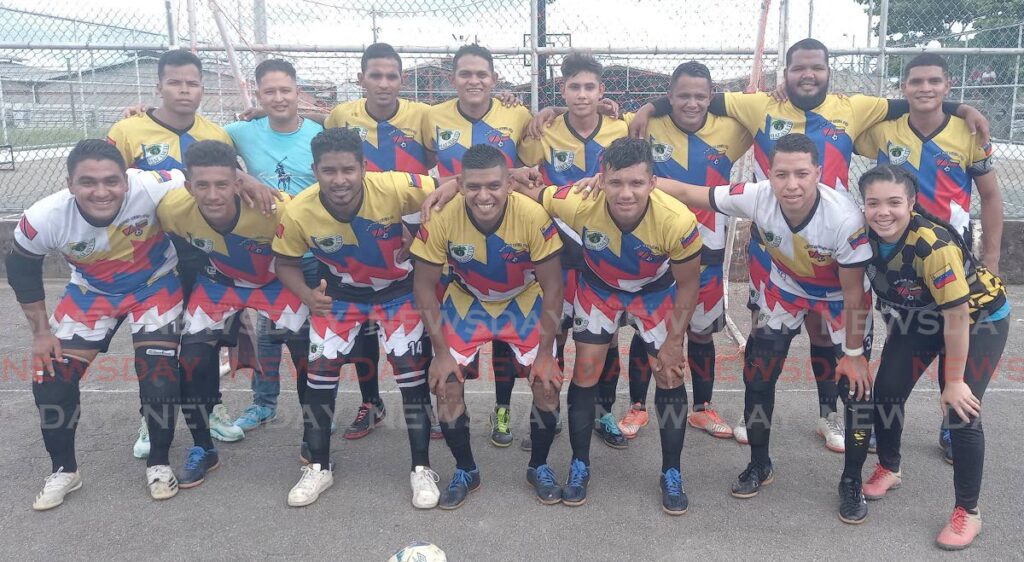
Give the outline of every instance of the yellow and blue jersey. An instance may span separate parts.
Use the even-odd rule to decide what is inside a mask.
[[[565,113],[545,130],[541,139],[524,138],[519,145],[518,150],[521,162],[527,166],[538,166],[542,176],[547,185],[566,185],[574,183],[586,177],[591,177],[600,172],[601,159],[605,149],[612,141],[627,136],[628,132],[626,121],[607,119],[598,114],[598,125],[589,136],[584,137],[575,130],[569,122],[569,114]]]
[[[431,107],[425,104],[402,99],[398,99],[398,108],[394,115],[380,121],[371,116],[366,108],[366,99],[362,98],[338,105],[331,111],[324,124],[325,128],[351,128],[358,132],[363,141],[363,148],[368,171],[395,171],[424,175],[428,172],[425,142],[428,132],[424,129],[424,118]]]
[[[224,129],[196,113],[194,123],[188,129],[176,129],[158,120],[151,109],[146,114],[123,119],[112,126],[107,135],[107,141],[117,147],[125,160],[126,166],[143,170],[185,170],[184,156],[189,146],[199,141],[212,140],[233,144],[231,138]]]
[[[924,135],[917,131],[910,122],[908,114],[898,119],[877,124],[856,139],[856,150],[864,156],[876,159],[879,165],[890,164],[901,166],[917,178],[919,186],[917,201],[925,210],[956,228],[967,239],[970,231],[970,203],[972,195],[973,178],[989,173],[992,169],[992,145],[978,146],[964,121],[959,117],[947,116],[943,125],[930,135]]]
[[[586,200],[570,186],[550,186],[544,189],[541,195],[542,206],[556,219],[557,226],[570,238],[582,247],[585,264],[584,275],[591,282],[610,289],[632,293],[663,290],[675,283],[670,268],[671,263],[680,263],[699,256],[702,243],[696,218],[688,208],[677,200],[658,190],[652,191],[645,214],[637,225],[629,232],[623,232],[610,215],[603,192]]]
[[[411,265],[408,260],[398,261],[397,256],[402,247],[402,216],[418,213],[425,198],[436,186],[436,181],[428,176],[396,172],[367,172],[364,176],[362,202],[353,217],[335,216],[322,202],[319,183],[309,187],[290,202],[281,218],[272,247],[274,254],[300,259],[309,250],[328,272],[326,276],[328,294],[336,299],[368,303],[384,302],[411,290]]]
[[[508,166],[514,166],[519,160],[517,147],[520,142],[531,119],[530,111],[522,106],[509,108],[502,105],[498,100],[492,99],[490,109],[482,118],[475,120],[468,118],[460,110],[457,98],[431,107],[426,114],[423,127],[425,134],[427,149],[437,154],[438,174],[443,178],[461,173],[461,160],[466,151],[472,146],[480,144],[491,145],[505,153]]]
[[[689,132],[682,129],[667,115],[651,119],[647,129],[648,139],[651,143],[655,175],[690,184],[710,187],[729,184],[733,165],[745,154],[752,144],[752,137],[740,123],[734,119],[707,114],[705,123],[698,131]],[[722,263],[726,237],[724,216],[711,210],[695,209],[694,213],[701,227],[701,235],[704,245],[704,263]]]
[[[223,285],[251,288],[263,286],[275,280],[271,247],[278,224],[290,199],[286,194],[285,200],[277,202],[276,216],[272,218],[265,217],[257,210],[249,207],[236,198],[239,212],[229,232],[220,232],[209,224],[203,216],[194,197],[185,189],[171,191],[161,202],[158,208],[158,216],[165,231],[180,242],[179,247],[189,247],[204,255],[212,269],[203,272],[206,276]]]
[[[821,184],[846,193],[849,189],[849,168],[855,140],[860,134],[889,116],[889,100],[862,95],[844,96],[829,93],[821,104],[812,110],[802,110],[789,101],[779,103],[766,93],[725,93],[724,98],[727,115],[739,121],[754,137],[755,173],[759,181],[768,178],[769,158],[776,141],[789,133],[804,133],[817,145],[822,169]]]

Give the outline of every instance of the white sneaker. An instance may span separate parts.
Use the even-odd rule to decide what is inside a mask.
[[[436,484],[439,480],[438,474],[428,467],[422,466],[416,466],[414,470],[410,474],[410,482],[413,494],[412,499],[412,503],[415,508],[422,509],[430,509],[436,507],[438,503],[440,494],[439,490]]]
[[[244,432],[241,428],[234,424],[233,420],[224,404],[216,404],[212,410],[209,418],[209,422],[211,437],[220,441],[227,442],[234,442],[242,440],[245,436]]]
[[[741,417],[740,421],[733,429],[733,436],[738,443],[746,445],[749,443],[745,421],[744,417]]]
[[[133,456],[140,459],[148,458],[150,451],[150,442],[148,430],[148,427],[144,418],[142,418],[141,424],[138,433],[138,437],[133,447]]]
[[[322,469],[319,463],[302,466],[302,475],[299,481],[289,492],[287,502],[289,506],[298,507],[310,505],[318,499],[319,495],[333,485],[333,478],[332,471],[328,468]]]
[[[66,495],[81,488],[82,482],[79,472],[63,472],[63,467],[46,478],[43,489],[37,496],[33,503],[33,509],[37,511],[49,510],[62,504]]]
[[[845,453],[845,431],[842,420],[839,418],[838,413],[834,412],[825,417],[818,419],[816,423],[816,433],[824,438],[826,448],[834,452],[841,453]]]
[[[146,476],[151,497],[156,500],[165,500],[175,496],[178,492],[179,487],[178,482],[170,466],[168,465],[158,465],[147,467]]]

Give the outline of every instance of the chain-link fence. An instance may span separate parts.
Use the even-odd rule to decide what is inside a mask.
[[[228,123],[243,107],[242,96],[223,47],[234,45],[242,73],[251,83],[254,66],[264,57],[284,57],[297,66],[304,110],[329,111],[334,104],[363,95],[356,80],[362,46],[378,40],[393,44],[403,55],[403,96],[432,104],[455,96],[449,81],[451,54],[461,44],[477,42],[492,49],[500,79],[496,90],[516,92],[525,103],[542,107],[559,102],[558,66],[564,53],[573,48],[590,50],[604,63],[607,94],[629,112],[666,91],[672,69],[683,60],[696,59],[708,65],[720,90],[740,90],[748,84],[763,1],[759,0],[372,0],[111,0],[104,2],[75,0],[7,0],[0,9],[0,209],[17,211],[64,185],[63,158],[77,139],[103,136],[126,105],[155,104],[156,58],[171,44],[196,50],[204,64],[202,113],[217,122]],[[835,91],[899,96],[899,69],[908,57],[906,47],[972,48],[971,54],[947,50],[955,86],[950,98],[972,104],[987,114],[992,122],[1008,216],[1024,217],[1024,145],[1024,115],[1019,110],[1021,31],[1024,20],[1024,0],[994,2],[979,0],[926,4],[908,0],[890,0],[888,18],[878,13],[882,0],[774,0],[767,14],[763,87],[773,87],[779,47],[811,34],[834,49],[832,86]],[[854,175],[868,165],[859,157],[854,164]],[[223,17],[223,36],[215,21],[217,11]],[[887,24],[885,42],[879,39],[879,26]],[[880,66],[883,45],[888,55]]]

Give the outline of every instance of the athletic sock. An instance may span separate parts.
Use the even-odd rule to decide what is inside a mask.
[[[595,403],[595,417],[599,418],[607,413],[611,413],[616,397],[616,392],[621,370],[619,352],[617,346],[613,345],[609,349],[606,355],[600,378],[597,385],[598,391]]]
[[[455,459],[457,468],[468,472],[476,469],[476,465],[471,448],[470,440],[469,421],[469,416],[464,412],[452,422],[441,421],[440,425],[447,444],[451,451]]]
[[[837,412],[838,391],[834,377],[837,364],[836,352],[834,346],[820,346],[810,345],[810,358],[819,398],[819,417],[826,417],[830,414]]]
[[[595,400],[597,392],[596,386],[586,387],[579,386],[572,382],[567,393],[569,431],[573,457],[582,461],[589,466],[590,462],[589,452],[595,417]]]
[[[532,445],[529,467],[536,468],[547,463],[548,454],[554,438],[555,433],[554,429],[557,422],[557,412],[540,410],[534,406],[531,413],[530,424],[530,433]]]
[[[658,419],[661,442],[662,458],[662,472],[672,468],[679,470],[680,466],[680,460],[684,442],[686,426],[686,418],[688,406],[685,385],[672,389],[656,388],[654,399]]]
[[[689,338],[687,358],[692,377],[693,397],[693,411],[703,411],[705,404],[711,403],[715,377],[715,342],[701,343]]]
[[[639,403],[641,406],[645,406],[652,373],[645,344],[639,335],[635,334],[630,343],[628,366],[629,387],[630,399],[631,404]]]

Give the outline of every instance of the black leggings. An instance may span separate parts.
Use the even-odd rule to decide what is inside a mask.
[[[920,377],[938,355],[938,379],[941,390],[945,388],[944,371],[945,364],[944,343],[941,317],[936,321],[933,316],[927,320],[889,321],[889,334],[884,347],[874,389],[876,416],[874,422],[879,463],[888,470],[899,471],[901,459],[900,450],[906,400]],[[976,509],[981,487],[984,459],[984,437],[981,417],[963,421],[951,408],[945,415],[945,424],[951,432],[954,466],[955,505],[971,510]],[[1002,355],[1008,336],[1009,320],[1004,319],[993,322],[974,323],[970,329],[968,354],[964,376],[964,381],[976,397],[981,400]]]

